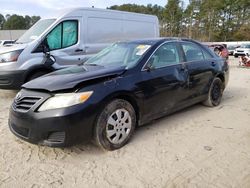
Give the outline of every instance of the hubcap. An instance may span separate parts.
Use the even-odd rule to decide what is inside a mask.
[[[118,109],[110,115],[107,122],[106,129],[106,134],[109,141],[113,144],[119,144],[123,142],[128,136],[131,130],[132,124],[131,117],[129,113],[126,109]]]
[[[219,100],[221,93],[221,89],[219,85],[217,84],[216,83],[213,87],[212,92],[212,96],[211,96],[213,101],[217,102]]]

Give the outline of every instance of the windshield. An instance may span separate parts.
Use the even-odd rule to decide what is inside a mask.
[[[228,49],[231,50],[235,49],[237,46],[228,46]]]
[[[33,26],[20,37],[16,42],[17,43],[28,43],[34,40],[40,36],[49,26],[51,26],[56,19],[43,19],[45,20],[40,20]]]
[[[151,46],[151,45],[142,44],[128,43],[116,43],[106,48],[91,58],[87,61],[86,61],[85,65],[90,65],[111,66],[125,66],[128,68],[130,68],[137,64],[138,62],[141,58]]]
[[[242,47],[240,48],[250,48],[250,44],[244,44],[240,46]]]

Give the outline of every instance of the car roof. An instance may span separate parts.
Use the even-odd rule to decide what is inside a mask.
[[[154,38],[142,39],[132,40],[126,41],[124,42],[139,44],[148,44],[153,45],[159,42],[172,41],[187,41],[191,42],[200,43],[194,40],[185,38],[171,37],[165,37],[163,38]]]

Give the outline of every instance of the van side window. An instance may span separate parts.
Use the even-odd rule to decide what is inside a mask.
[[[175,44],[171,43],[166,43],[168,44],[164,44],[156,50],[156,52],[151,57],[149,61],[152,64],[149,66],[155,69],[172,65],[180,63],[180,59],[179,57],[177,48]]]
[[[183,46],[184,53],[186,57],[187,62],[192,61],[197,61],[204,60],[204,58],[202,50],[199,46],[191,43],[182,43],[182,48]]]
[[[70,21],[65,21],[56,26],[47,36],[47,39],[50,50],[54,50],[68,47],[73,45],[77,43],[78,39],[78,21],[74,20]]]

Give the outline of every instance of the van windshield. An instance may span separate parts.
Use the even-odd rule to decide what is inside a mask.
[[[27,31],[15,42],[18,43],[28,43],[34,40],[40,36],[44,31],[54,23],[56,19],[42,19],[44,20],[40,20]]]

